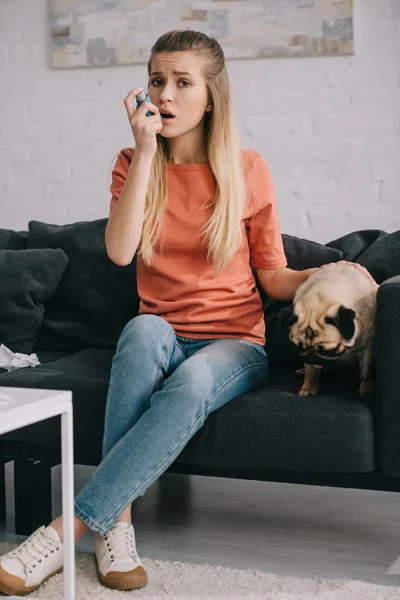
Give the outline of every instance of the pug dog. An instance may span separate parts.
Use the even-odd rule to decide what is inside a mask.
[[[357,358],[360,371],[360,395],[373,391],[373,358],[375,327],[376,300],[378,285],[363,267],[344,261],[325,265],[312,274],[297,290],[285,320],[289,329],[289,338],[296,346],[304,362],[304,382],[297,394],[303,396],[318,394],[322,363],[327,360],[335,360],[351,355]]]

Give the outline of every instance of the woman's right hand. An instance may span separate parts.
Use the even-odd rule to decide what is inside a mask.
[[[136,108],[136,95],[144,89],[142,88],[137,88],[130,91],[124,100],[126,110],[136,145],[135,147],[137,152],[153,157],[157,148],[156,134],[160,132],[162,128],[159,109],[151,103],[145,102],[138,108]],[[154,115],[146,117],[148,111],[154,112]]]

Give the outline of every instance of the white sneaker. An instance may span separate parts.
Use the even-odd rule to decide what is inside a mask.
[[[50,526],[41,526],[34,533],[15,549],[0,558],[0,591],[5,594],[23,596],[39,588],[42,583],[63,569],[64,547],[55,529]]]
[[[107,587],[120,590],[126,590],[143,587],[147,584],[147,575],[142,563],[136,551],[136,547],[134,530],[131,524],[124,522],[117,522],[110,529],[104,537],[96,533],[94,542],[98,576],[101,583]]]

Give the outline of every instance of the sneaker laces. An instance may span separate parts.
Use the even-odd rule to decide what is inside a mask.
[[[107,544],[108,550],[111,554],[111,562],[115,562],[119,558],[125,558],[127,554],[132,556],[136,560],[140,560],[136,551],[134,535],[131,527],[122,530],[120,528],[119,530],[111,529],[106,533],[105,538]]]
[[[8,558],[17,558],[30,570],[31,567],[35,567],[38,562],[41,563],[43,557],[47,558],[49,552],[54,554],[54,551],[59,549],[57,542],[42,535],[45,528],[43,525],[40,529],[35,532],[17,548],[9,553],[8,554]]]

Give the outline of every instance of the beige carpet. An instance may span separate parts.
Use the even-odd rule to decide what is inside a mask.
[[[162,600],[166,599],[183,600],[199,599],[206,600],[371,600],[400,600],[400,588],[375,585],[351,580],[329,580],[317,578],[310,579],[278,576],[256,570],[242,570],[206,565],[195,565],[186,563],[161,561],[141,558],[148,573],[149,583],[145,588],[124,592],[110,590],[99,583],[97,578],[93,554],[76,552],[76,600],[110,600],[134,598],[141,600]],[[39,600],[63,600],[63,574],[58,574],[48,581],[33,595]],[[0,555],[12,549],[16,544],[0,542]]]

